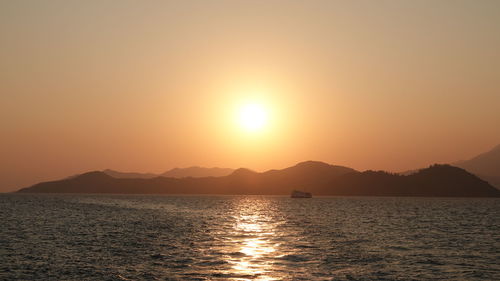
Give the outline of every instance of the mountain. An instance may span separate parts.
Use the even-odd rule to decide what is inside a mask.
[[[126,172],[121,172],[109,169],[105,169],[107,170],[103,170],[104,173],[112,177],[117,178],[145,178],[143,179],[158,177],[158,175],[157,174],[147,173]]]
[[[468,172],[460,168],[448,165],[439,165],[435,164],[427,168],[419,170],[415,173],[408,175],[393,174],[382,171],[367,171],[360,173],[351,173],[337,178],[323,187],[324,188],[318,192],[326,194],[335,186],[335,195],[366,196],[418,196],[441,197],[500,197],[500,191],[496,189],[487,182]]]
[[[475,174],[500,189],[500,145],[497,145],[496,147],[489,151],[479,155],[469,160],[463,161],[458,162],[453,165],[460,167],[470,172]]]
[[[235,170],[228,168],[218,168],[216,167],[212,168],[208,168],[193,166],[195,167],[181,168],[175,168],[168,171],[160,175],[164,177],[182,178],[189,177],[217,177],[226,176],[232,173]]]
[[[121,172],[109,169],[103,170],[104,173],[112,177],[117,178],[126,178],[124,179],[137,178],[148,179],[158,177],[182,178],[189,177],[215,177],[226,176],[232,173],[235,170],[228,168],[221,168],[213,167],[215,168],[193,167],[189,167],[187,168],[175,168],[161,174],[145,173],[125,172]]]
[[[41,183],[19,190],[19,192],[36,193],[113,193],[172,194],[237,194],[288,195],[294,189],[304,190],[317,195],[376,196],[436,196],[459,197],[500,197],[500,191],[496,189],[486,182],[462,169],[447,165],[435,165],[408,176],[372,171],[359,172],[346,167],[330,165],[321,162],[307,161],[282,170],[272,170],[261,173],[242,168],[236,170],[229,175],[220,177],[184,178],[170,178],[164,177],[127,179],[123,178],[114,178],[103,172],[91,172],[72,178],[57,181]]]

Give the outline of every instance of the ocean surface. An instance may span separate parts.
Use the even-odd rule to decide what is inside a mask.
[[[264,196],[187,196],[0,194],[0,280],[500,280],[500,199],[389,198],[347,197],[318,197],[310,199]]]

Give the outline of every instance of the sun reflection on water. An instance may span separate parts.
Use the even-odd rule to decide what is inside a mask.
[[[231,266],[231,273],[241,277],[234,280],[277,280],[274,272],[274,259],[277,256],[279,243],[276,243],[273,239],[276,235],[275,231],[277,223],[270,215],[265,202],[260,201],[257,206],[253,200],[253,205],[244,204],[240,204],[236,212],[234,226],[232,230],[228,235],[230,238],[228,242],[232,245],[233,251],[242,254],[237,257],[228,258],[228,261]]]

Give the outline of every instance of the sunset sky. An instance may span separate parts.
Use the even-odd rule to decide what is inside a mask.
[[[317,160],[362,170],[369,169],[400,171],[469,158],[500,144],[500,1],[205,1],[36,1],[0,1],[0,191],[11,191],[41,181],[57,179],[87,171],[109,168],[122,171],[163,172],[174,167],[198,166],[245,167],[258,171],[289,166],[305,160]]]

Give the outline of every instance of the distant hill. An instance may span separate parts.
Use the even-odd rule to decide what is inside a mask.
[[[129,179],[123,178],[114,178],[103,172],[91,172],[72,178],[57,181],[41,183],[19,190],[19,192],[80,193],[106,193],[177,194],[235,194],[288,195],[294,189],[305,190],[317,195],[376,196],[436,196],[459,197],[500,197],[500,191],[496,189],[486,182],[462,169],[447,165],[435,165],[408,176],[371,171],[359,172],[346,167],[330,165],[325,163],[309,161],[281,170],[275,170],[259,173],[246,169],[238,169],[229,175],[220,177],[184,178],[177,178],[157,177],[148,179],[142,178]]]
[[[462,169],[448,165],[437,165],[437,164],[408,175],[393,174],[382,171],[367,171],[360,173],[352,173],[336,178],[321,190],[322,193],[328,193],[334,185],[336,195],[382,196],[418,196],[441,197],[500,197],[500,191],[476,176]]]
[[[145,179],[157,177],[159,176],[156,174],[150,173],[146,173],[126,172],[121,172],[109,169],[105,169],[107,170],[103,170],[104,173],[112,177],[117,178],[141,178]]]
[[[463,161],[458,162],[453,165],[460,167],[470,172],[475,174],[500,189],[500,145],[487,152],[479,155],[469,160]]]
[[[228,168],[221,168],[213,167],[215,168],[193,167],[186,168],[175,168],[161,174],[145,173],[125,172],[121,172],[109,169],[103,170],[104,173],[115,178],[135,178],[148,179],[157,177],[161,176],[162,177],[181,178],[190,177],[215,177],[226,176],[232,173],[235,170]]]
[[[232,173],[235,169],[225,168],[220,168],[216,167],[212,168],[208,168],[193,166],[194,167],[182,168],[175,168],[168,171],[160,175],[164,177],[180,178],[191,177],[217,177],[226,176]]]
[[[188,168],[175,168],[165,172],[161,174],[143,173],[127,172],[121,172],[109,169],[103,170],[104,173],[114,178],[121,179],[149,179],[157,177],[178,178],[184,178],[191,177],[195,178],[212,177],[219,177],[226,176],[230,174],[235,170],[227,168],[215,168],[193,167]]]

